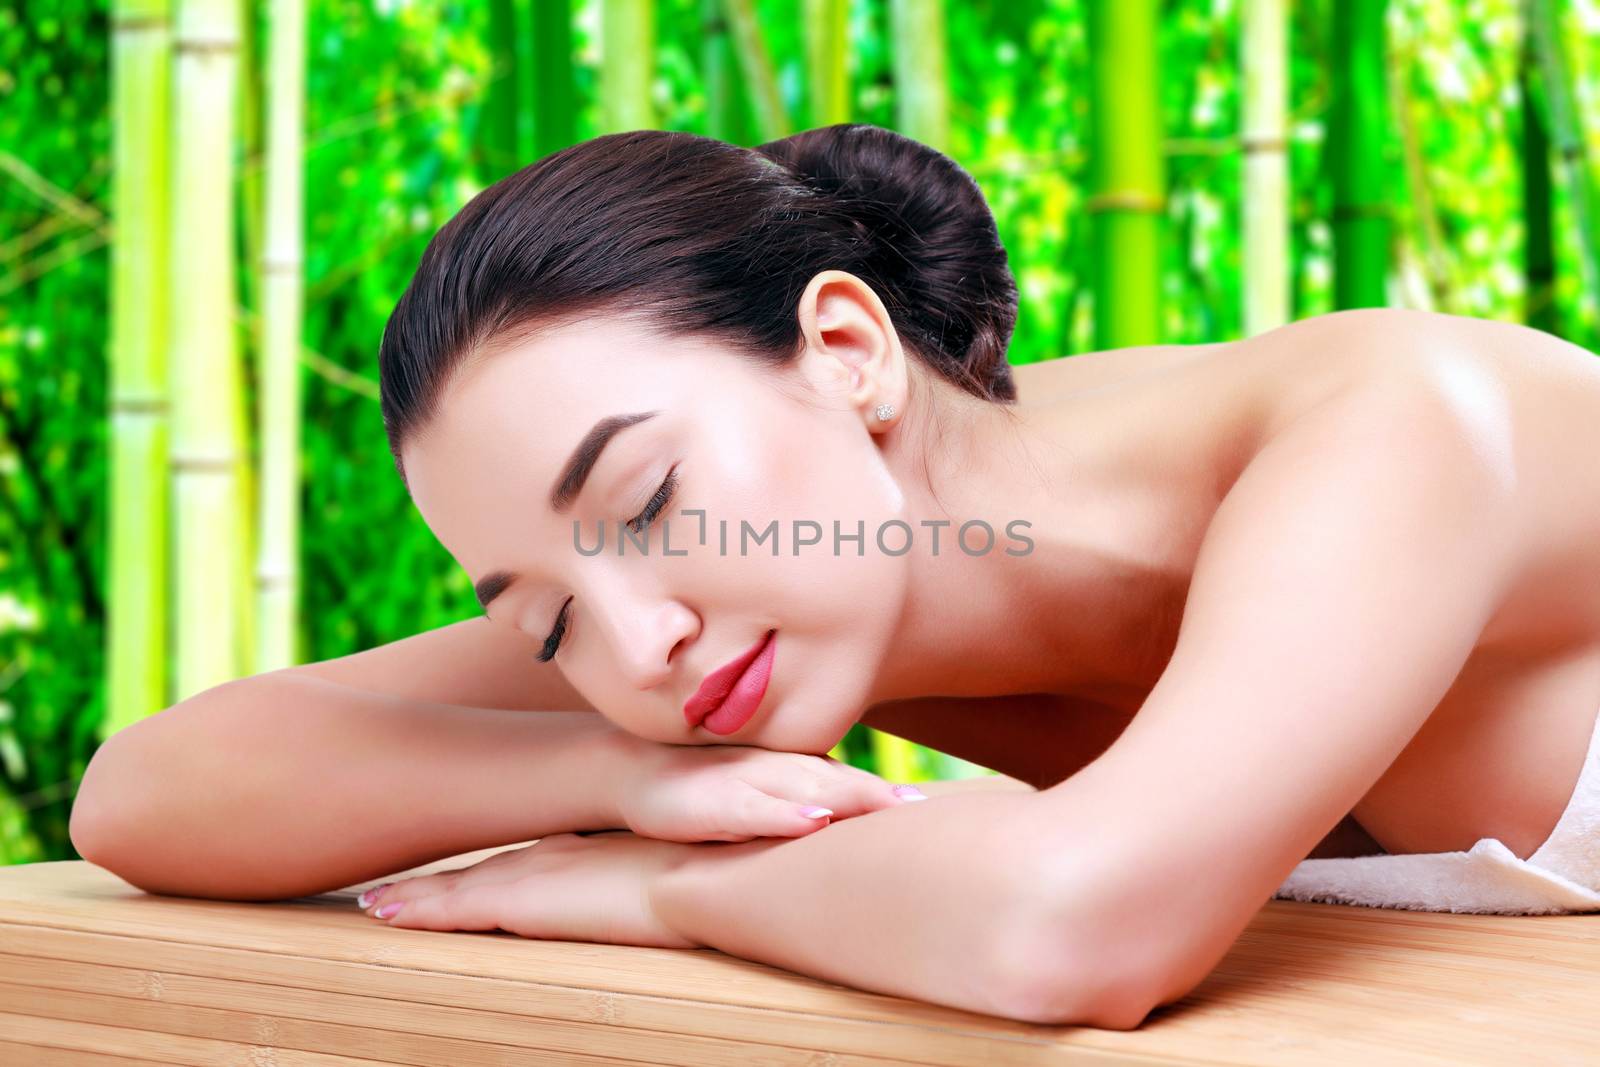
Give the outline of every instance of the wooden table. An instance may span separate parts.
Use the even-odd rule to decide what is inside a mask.
[[[237,1064],[258,1067],[392,1063],[441,1065],[666,1063],[694,1065],[1115,1064],[1600,1064],[1600,916],[1497,917],[1419,913],[1280,901],[1269,902],[1203,986],[1130,1032],[1032,1025],[854,990],[707,950],[670,950],[524,939],[505,932],[440,932],[391,928],[367,918],[352,901],[370,883],[284,903],[235,903],[149,895],[85,861],[0,867],[0,1065],[34,1067],[62,1064]],[[465,866],[501,849],[487,849],[401,872],[406,875]],[[967,786],[935,782],[929,793]]]

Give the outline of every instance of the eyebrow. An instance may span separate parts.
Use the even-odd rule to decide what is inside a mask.
[[[657,410],[607,416],[597,421],[573,450],[553,484],[549,498],[551,509],[558,514],[565,513],[582,490],[607,445],[621,431],[652,418],[661,413]],[[491,602],[520,578],[520,574],[506,569],[497,569],[477,581],[474,590],[481,607],[486,611]]]

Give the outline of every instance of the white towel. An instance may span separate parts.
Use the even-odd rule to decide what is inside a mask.
[[[1497,838],[1482,838],[1468,851],[1307,859],[1300,862],[1277,891],[1277,898],[1414,910],[1510,914],[1548,914],[1600,911],[1600,719],[1598,715],[1575,789],[1551,836],[1526,860],[1520,859]]]

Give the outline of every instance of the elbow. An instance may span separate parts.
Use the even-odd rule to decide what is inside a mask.
[[[1058,886],[1038,907],[1015,909],[1018,916],[1028,915],[1003,938],[1010,963],[1003,968],[1004,1014],[1017,1020],[1041,1024],[1089,1026],[1114,1030],[1136,1030],[1154,1010],[1187,994],[1210,969],[1192,966],[1200,961],[1184,958],[1169,925],[1154,922],[1149,910],[1129,905],[1130,893],[1096,892],[1083,883],[1067,888],[1043,877],[1038,884]]]
[[[125,764],[137,768],[137,758],[122,750],[130,743],[122,739],[128,729],[103,743],[91,759],[73,803],[68,828],[70,843],[83,860],[109,872],[133,887],[152,894],[236,899],[224,886],[215,884],[225,877],[227,866],[218,862],[215,853],[197,855],[184,849],[193,842],[184,834],[172,832],[169,820],[151,815],[134,789],[123,784],[131,778],[117,769]],[[197,891],[189,873],[204,872],[203,880],[213,885],[210,891]]]
[[[118,761],[116,752],[123,743],[113,738],[102,742],[92,756],[79,783],[73,802],[68,825],[69,840],[77,853],[84,859],[99,866],[106,866],[105,859],[118,832],[112,824],[117,807],[129,803],[130,797],[110,787],[108,776],[114,781],[114,768]]]
[[[85,802],[81,795],[74,802],[68,824],[69,840],[74,850],[85,860],[99,866],[105,866],[102,862],[107,836],[101,816],[93,813],[91,805]]]
[[[144,849],[124,847],[129,839],[130,827],[128,820],[117,818],[115,814],[94,802],[86,802],[81,795],[73,807],[69,822],[69,838],[73,847],[82,859],[113,874],[137,888],[144,888],[142,874],[137,865],[128,863],[128,856],[149,855]]]
[[[1187,942],[1171,926],[1154,922],[1149,914],[1121,923],[1129,915],[1109,908],[1097,916],[1080,912],[1078,922],[1068,929],[1060,923],[1035,925],[1032,943],[1036,950],[1028,966],[1013,968],[1008,1014],[1019,1020],[1058,1025],[1081,1025],[1114,1030],[1135,1030],[1153,1011],[1184,998],[1204,981],[1227,950],[1225,941]]]
[[[101,811],[93,805],[80,802],[74,804],[69,823],[69,837],[73,847],[83,860],[114,875],[135,888],[149,893],[164,894],[174,891],[159,878],[151,876],[152,863],[159,863],[160,854],[157,850],[143,846],[135,835],[136,825],[127,820]]]
[[[1086,1026],[1121,1031],[1137,1029],[1155,1008],[1175,997],[1163,996],[1162,975],[1144,966],[1132,966],[1128,960],[1078,958],[1071,962],[1061,959],[1017,971],[1008,983],[1014,994],[1008,999],[1004,1014],[1009,1018],[1037,1024]]]

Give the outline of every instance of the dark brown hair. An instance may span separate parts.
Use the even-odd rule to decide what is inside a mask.
[[[1017,399],[1006,350],[1017,314],[1017,291],[995,221],[974,179],[952,159],[919,142],[872,124],[840,124],[807,131],[749,149],[685,132],[641,130],[599,136],[544,157],[482,190],[435,234],[385,327],[379,351],[381,408],[391,452],[403,480],[400,449],[429,423],[453,375],[471,358],[540,327],[590,315],[639,313],[664,330],[720,338],[769,366],[784,366],[800,352],[798,299],[815,274],[833,268],[857,275],[879,295],[905,347],[940,376],[972,395],[1006,405]]]

